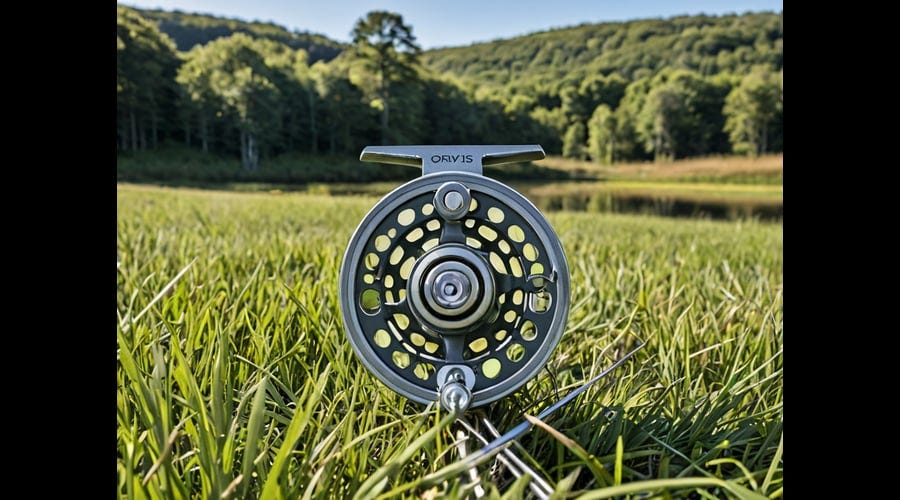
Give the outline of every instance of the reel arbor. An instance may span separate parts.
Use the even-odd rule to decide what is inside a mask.
[[[501,399],[527,382],[545,365],[564,331],[570,303],[569,271],[560,241],[543,215],[527,199],[506,185],[482,175],[482,166],[541,159],[545,153],[538,145],[519,146],[385,146],[364,148],[360,160],[423,167],[423,175],[391,191],[366,215],[351,238],[341,265],[339,287],[340,305],[347,337],[364,366],[394,391],[421,404],[438,400],[447,411],[460,412]]]

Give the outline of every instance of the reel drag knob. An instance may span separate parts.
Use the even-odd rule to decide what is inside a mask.
[[[385,146],[364,148],[360,160],[422,167],[423,175],[395,189],[376,204],[354,232],[342,261],[339,282],[340,307],[347,337],[364,366],[391,389],[421,404],[438,400],[446,410],[456,412],[487,404],[511,393],[531,379],[544,366],[564,331],[569,307],[569,273],[562,246],[547,220],[528,200],[508,186],[482,175],[482,166],[542,159],[545,151],[538,145],[512,146]]]

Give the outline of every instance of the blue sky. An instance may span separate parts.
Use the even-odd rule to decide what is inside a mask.
[[[377,1],[355,0],[251,0],[124,0],[119,3],[137,7],[205,13],[246,20],[270,21],[292,30],[320,33],[338,41],[349,42],[349,34],[356,20],[372,10],[387,10],[401,14],[423,48],[466,45],[475,42],[511,37],[548,29],[590,23],[704,13],[710,15],[783,10],[783,0],[693,0],[684,2],[657,0],[451,0],[389,0]]]

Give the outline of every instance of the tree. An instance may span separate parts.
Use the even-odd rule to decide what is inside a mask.
[[[560,107],[556,107],[551,109],[541,106],[536,106],[529,114],[529,118],[544,129],[551,132],[548,137],[540,142],[540,143],[548,153],[560,154],[562,150],[562,142],[559,138],[564,134],[567,129],[567,120]]]
[[[268,141],[269,148],[273,151],[282,152],[300,149],[313,150],[316,132],[315,110],[317,98],[307,62],[308,54],[304,49],[294,50],[282,43],[260,37],[255,42],[259,53],[263,56],[265,65],[269,71],[269,76],[279,94],[279,107],[274,112],[280,119],[280,137]]]
[[[783,106],[783,91],[779,82],[771,71],[763,67],[758,67],[742,79],[739,85],[728,94],[723,111],[726,116],[725,130],[729,135],[734,152],[740,154],[749,154],[753,156],[766,152],[769,147],[769,127],[781,113]]]
[[[656,162],[665,159],[674,159],[677,146],[675,138],[678,130],[689,126],[691,116],[686,105],[688,97],[684,88],[676,84],[667,83],[652,89],[648,94],[643,108],[638,116],[637,130],[643,140],[646,151],[652,153]]]
[[[588,118],[587,115],[591,110],[586,109],[583,100],[580,95],[577,88],[573,85],[567,85],[560,90],[560,96],[562,112],[566,117],[570,125],[577,122],[583,122]]]
[[[725,120],[722,110],[726,96],[730,90],[732,84],[727,78],[715,77],[704,77],[695,71],[683,70],[667,70],[660,73],[655,79],[679,87],[685,96],[683,126],[674,131],[675,157],[684,157],[715,153],[727,153],[728,144],[723,131]]]
[[[649,76],[632,81],[627,87],[616,111],[621,132],[619,144],[621,145],[620,159],[639,160],[651,159],[643,146],[641,137],[637,130],[638,118],[643,108],[651,87]]]
[[[601,75],[593,75],[585,79],[581,84],[579,88],[579,97],[583,103],[582,106],[589,112],[602,104],[606,104],[610,109],[615,110],[618,106],[623,96],[628,83],[622,76],[616,73],[607,76]]]
[[[190,137],[191,122],[196,120],[196,125],[199,130],[202,151],[207,154],[210,149],[210,135],[211,123],[222,108],[218,98],[213,89],[210,81],[213,71],[214,55],[210,49],[205,46],[198,45],[186,54],[184,64],[179,68],[176,79],[181,88],[182,102],[181,106],[184,111],[186,126],[186,137]]]
[[[259,164],[260,149],[279,134],[282,119],[278,111],[281,93],[274,83],[277,79],[274,70],[266,64],[265,53],[281,43],[271,41],[259,42],[244,34],[239,33],[227,38],[221,38],[193,50],[188,55],[187,61],[179,70],[178,81],[186,86],[188,94],[206,111],[215,110],[216,116],[222,115],[232,120],[238,132],[242,165],[245,169],[256,170]]]
[[[390,136],[390,125],[391,87],[398,82],[418,79],[416,69],[421,49],[412,33],[412,28],[405,24],[400,14],[384,11],[373,11],[357,21],[351,33],[356,54],[363,63],[366,70],[374,76],[374,81],[370,80],[363,84],[374,98],[372,104],[380,109],[381,119],[380,123],[382,144],[387,144]]]
[[[715,152],[720,152],[724,119],[721,111],[729,85],[720,80],[708,79],[691,70],[664,70],[650,80],[650,86],[635,122],[637,131],[647,152],[653,154],[655,160],[678,158]]]
[[[317,115],[317,130],[323,132],[323,138],[327,143],[328,152],[332,154],[342,152],[358,151],[361,142],[368,142],[367,137],[371,136],[373,131],[369,125],[376,123],[372,108],[365,105],[361,92],[349,79],[347,68],[337,61],[327,64],[320,61],[311,66],[311,76],[314,83],[316,92],[320,100],[318,107],[320,111]]]
[[[148,149],[156,147],[160,139],[163,122],[175,105],[176,92],[174,82],[174,75],[179,63],[173,42],[152,23],[144,19],[133,9],[117,5],[117,145],[122,150]]]
[[[582,122],[578,121],[568,127],[563,139],[563,156],[582,160],[585,159],[585,150],[584,145],[586,141],[586,134],[585,127]]]
[[[611,164],[615,161],[619,148],[620,130],[618,118],[608,105],[604,104],[600,104],[594,111],[589,121],[588,128],[589,143],[588,154],[596,163]]]
[[[437,144],[467,144],[478,140],[479,128],[482,122],[479,115],[477,106],[468,97],[458,85],[442,80],[425,80],[425,116],[429,126],[427,136],[430,143]]]

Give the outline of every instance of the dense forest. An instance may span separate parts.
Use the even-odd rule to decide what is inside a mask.
[[[293,49],[303,49],[308,53],[310,65],[319,60],[330,61],[346,48],[340,43],[319,34],[303,32],[291,32],[283,27],[271,23],[251,22],[177,11],[147,10],[138,10],[141,16],[155,23],[160,31],[170,37],[179,51],[185,52],[197,45],[203,45],[218,38],[227,37],[237,33],[244,33],[257,38],[265,38],[280,42]]]
[[[605,163],[734,153],[751,155],[783,151],[783,13],[752,13],[717,17],[693,16],[584,25],[462,47],[422,51],[416,42],[414,30],[399,14],[381,11],[362,13],[355,26],[348,26],[354,41],[348,46],[311,33],[294,33],[271,23],[251,23],[189,13],[142,10],[117,5],[117,154],[181,147],[213,156],[240,158],[243,168],[253,171],[263,162],[289,154],[357,154],[367,144],[478,144],[539,143],[550,153]]]

